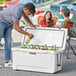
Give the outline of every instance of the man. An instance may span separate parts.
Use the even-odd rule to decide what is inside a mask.
[[[36,26],[32,23],[28,17],[28,16],[32,14],[33,16],[35,12],[35,7],[32,3],[28,3],[24,5],[24,4],[19,3],[17,4],[6,8],[1,11],[0,12],[0,40],[3,36],[4,37],[5,43],[5,59],[6,61],[4,66],[7,67],[9,67],[11,63],[10,64],[11,56],[11,28],[13,23],[14,28],[19,32],[28,36],[30,39],[33,38],[33,35],[27,32],[26,32],[19,27],[19,21],[22,16],[23,16],[26,21],[33,27],[35,28]]]

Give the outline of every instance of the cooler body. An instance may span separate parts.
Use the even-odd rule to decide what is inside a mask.
[[[63,50],[65,49],[66,43],[67,33],[67,29],[50,28],[42,28],[44,27],[40,28],[39,27],[35,29],[33,28],[27,28],[26,31],[33,34],[34,36],[34,38],[29,42],[28,46],[31,46],[32,45],[36,47],[39,46],[45,46],[45,45],[49,48],[53,46],[55,46],[59,49],[55,50],[52,49],[48,50],[50,49],[46,49],[42,50],[44,49],[40,49],[38,48],[39,49],[34,48],[30,49],[32,48],[24,48],[18,47],[12,48],[12,55],[13,65],[13,69],[23,70],[34,71],[39,72],[54,73],[61,70],[62,68],[62,58]],[[22,41],[22,44],[21,45],[25,44],[26,40],[27,42],[27,36],[26,38],[24,34]]]
[[[31,50],[19,48],[14,48],[13,53],[13,69],[15,70],[19,69],[20,70],[24,70],[35,71],[40,72],[53,73],[61,70],[62,66],[62,55],[63,53],[61,49],[60,52],[49,52],[51,51],[47,52],[45,52],[48,50],[44,50],[46,51],[44,52],[41,50],[42,51],[37,50],[33,50],[29,49]]]

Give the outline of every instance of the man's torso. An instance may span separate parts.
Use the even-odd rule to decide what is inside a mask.
[[[0,12],[0,22],[11,23],[14,21],[19,21],[22,15],[23,15],[22,8],[25,6],[22,4],[18,4],[5,8],[1,11]]]

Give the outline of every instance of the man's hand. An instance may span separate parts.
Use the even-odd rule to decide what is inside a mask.
[[[31,34],[30,34],[27,36],[31,39],[35,36]]]

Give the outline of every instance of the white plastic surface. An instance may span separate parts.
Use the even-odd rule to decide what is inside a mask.
[[[61,48],[56,51],[52,50],[50,51],[46,50],[30,49],[26,49],[18,47],[12,48],[12,53],[13,69],[16,70],[16,69],[21,70],[35,71],[38,72],[53,73],[60,71],[62,68],[62,59],[63,49],[64,51],[63,47],[64,49],[66,44],[67,30],[65,29],[60,29],[60,30],[56,28],[57,29],[53,28],[41,28],[33,29],[29,28],[26,30],[30,33],[34,34],[34,38],[32,39],[29,45],[33,44],[36,45],[42,45],[47,44],[49,47],[49,45],[53,45],[55,44]],[[27,40],[26,39],[24,36],[23,40],[24,39],[23,41]]]
[[[41,46],[46,44],[48,46],[54,46],[55,45],[60,48],[64,49],[65,47],[66,40],[67,36],[67,29],[63,29],[53,28],[39,28],[39,27],[35,29],[33,28],[29,28],[25,29],[26,31],[34,35],[34,38],[30,41],[28,45],[41,45]],[[28,37],[24,35],[23,39],[22,40],[22,44],[27,44],[25,43],[27,39],[27,38]]]
[[[56,54],[54,53],[45,52],[45,54],[42,50],[40,54],[40,52],[38,52],[38,50],[25,49],[19,48],[15,48],[11,50],[13,50],[13,54],[12,52],[13,56],[12,55],[13,59],[12,57],[13,61],[13,69],[16,70],[18,69],[19,70],[35,71],[38,72],[53,73],[60,71],[62,67],[62,52],[63,54],[62,50],[63,51],[62,49],[59,53],[59,50]]]

